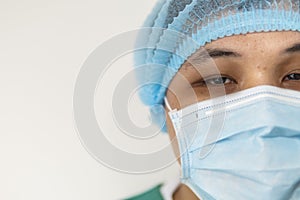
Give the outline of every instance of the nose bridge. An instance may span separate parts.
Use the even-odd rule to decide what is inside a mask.
[[[274,68],[270,66],[256,66],[256,67],[247,70],[247,74],[244,79],[242,85],[241,84],[242,89],[246,89],[257,86],[263,85],[280,86],[280,81],[278,81],[276,77],[276,73],[272,70],[274,70]]]

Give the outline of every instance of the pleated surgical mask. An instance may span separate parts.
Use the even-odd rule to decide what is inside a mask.
[[[173,110],[169,112],[177,137],[181,154],[182,182],[190,187],[195,194],[202,200],[254,200],[284,200],[289,199],[293,200],[300,199],[300,92],[271,86],[259,86],[225,96],[200,102],[180,110]]]

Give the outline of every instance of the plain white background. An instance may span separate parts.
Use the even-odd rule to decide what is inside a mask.
[[[123,174],[105,167],[99,163],[84,149],[76,132],[73,116],[72,100],[75,81],[82,65],[92,51],[103,42],[117,34],[134,29],[139,27],[153,7],[155,1],[129,0],[94,1],[90,0],[55,0],[51,1],[37,0],[1,0],[0,13],[0,89],[1,93],[0,106],[0,178],[0,199],[11,200],[72,200],[120,199],[142,191],[177,175],[178,169],[177,164],[155,173],[141,175]],[[167,135],[162,135],[162,140],[167,141]]]

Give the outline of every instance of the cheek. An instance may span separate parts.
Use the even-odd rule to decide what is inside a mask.
[[[196,87],[195,86],[194,91],[197,96],[197,100],[198,102],[214,98],[226,95],[231,93],[236,92],[237,88],[238,88],[236,84],[229,84],[231,85],[227,85],[215,87]]]
[[[300,81],[286,81],[282,83],[283,87],[284,88],[285,88],[293,90],[300,91]]]
[[[193,88],[190,82],[182,82],[177,80],[173,80],[168,89],[166,96],[170,105],[172,109],[181,109],[189,105],[196,103],[201,100],[205,99],[209,95],[207,90],[197,91]],[[200,98],[203,97],[202,99]]]

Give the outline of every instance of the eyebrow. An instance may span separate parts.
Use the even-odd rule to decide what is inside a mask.
[[[242,55],[238,53],[227,49],[213,48],[207,48],[209,49],[204,49],[192,55],[188,60],[189,63],[192,64],[199,64],[203,63],[207,61],[211,58],[230,57],[242,57]],[[282,52],[282,54],[293,53],[300,53],[300,43],[297,43],[292,46],[286,49]]]
[[[296,43],[298,44],[295,44],[291,47],[284,50],[283,53],[295,53],[300,52],[300,43]]]
[[[242,55],[238,53],[228,49],[212,48],[208,48],[197,52],[191,56],[188,60],[189,63],[192,64],[198,64],[203,63],[210,59],[210,58],[214,58],[229,57],[241,57]]]

